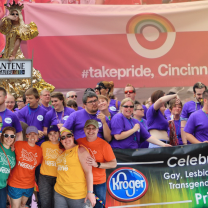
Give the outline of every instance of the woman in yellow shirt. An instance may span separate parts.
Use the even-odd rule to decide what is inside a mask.
[[[86,161],[87,157],[91,157],[88,151],[84,146],[79,146],[75,140],[73,133],[69,130],[64,129],[61,133],[60,138],[60,148],[63,148],[65,151],[58,157],[56,161],[57,167],[57,178],[55,186],[55,192],[54,196],[55,204],[55,208],[69,208],[73,207],[82,208],[87,199],[91,202],[93,208],[96,202],[95,197],[93,193],[93,182],[92,167],[87,164]]]
[[[43,158],[40,170],[39,181],[39,190],[41,202],[41,207],[44,208],[54,208],[54,186],[56,182],[57,172],[56,158],[64,151],[59,148],[59,130],[56,124],[55,126],[50,126],[47,131],[49,141],[43,142],[41,146],[43,155]]]

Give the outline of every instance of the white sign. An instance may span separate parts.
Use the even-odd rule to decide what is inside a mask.
[[[12,61],[8,61],[7,59],[0,59],[0,79],[11,79],[9,78],[18,79],[31,78],[32,76],[32,69],[33,65],[32,63],[32,59],[16,59]]]

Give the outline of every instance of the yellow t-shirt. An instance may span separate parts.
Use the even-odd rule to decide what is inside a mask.
[[[47,142],[42,143],[41,148],[42,148],[43,158],[40,170],[40,173],[43,175],[45,175],[57,177],[57,168],[56,161],[58,157],[63,151],[60,149],[59,148],[59,144],[53,144],[53,143],[49,141],[45,141]]]
[[[55,186],[55,191],[60,194],[68,198],[73,199],[81,199],[86,197],[87,191],[87,186],[86,182],[85,175],[78,157],[78,145],[76,145],[76,146],[68,150],[66,150],[57,158],[56,162],[58,167],[57,168],[57,178]]]

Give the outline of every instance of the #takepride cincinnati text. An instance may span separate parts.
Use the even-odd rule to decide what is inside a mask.
[[[86,69],[82,71],[82,78],[103,78],[107,77],[112,78],[118,78],[116,79],[120,80],[123,78],[132,77],[146,77],[153,78],[155,77],[155,73],[157,73],[157,76],[163,76],[161,77],[168,76],[190,76],[203,75],[207,75],[208,73],[208,67],[206,66],[193,66],[190,64],[185,65],[187,66],[173,66],[170,64],[162,64],[157,67],[146,67],[142,65],[138,66],[132,65],[130,67],[126,68],[108,68],[105,66],[98,68],[89,67],[89,69]]]

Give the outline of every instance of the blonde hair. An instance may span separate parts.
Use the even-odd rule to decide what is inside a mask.
[[[126,98],[122,100],[121,103],[119,112],[121,113],[121,109],[124,104],[129,101],[132,102],[133,106],[134,105],[134,101],[130,98]]]
[[[113,95],[114,87],[114,82],[112,81],[107,82],[109,81],[101,81],[101,83],[103,83],[106,88],[110,90],[109,91],[108,94],[111,95]]]

